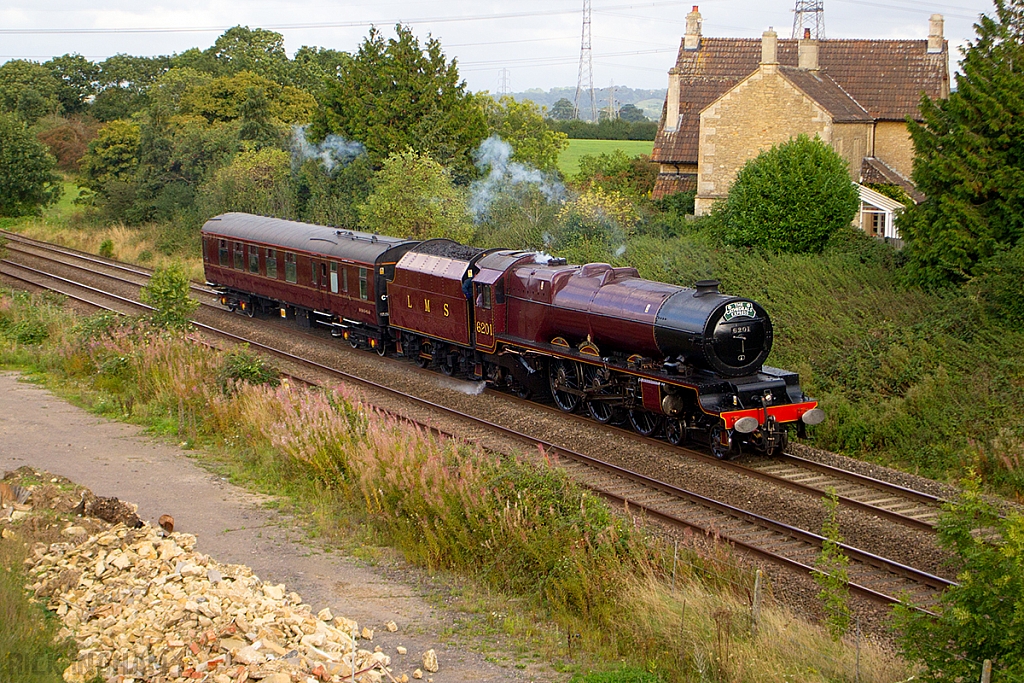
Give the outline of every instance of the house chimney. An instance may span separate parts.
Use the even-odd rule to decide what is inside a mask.
[[[678,130],[679,124],[680,100],[680,75],[678,69],[674,67],[669,70],[669,79],[668,88],[665,127],[664,125],[665,130],[672,132]]]
[[[929,28],[929,32],[927,48],[927,53],[940,53],[943,51],[944,41],[943,31],[944,23],[943,15],[939,14],[934,14],[930,16]]]
[[[774,65],[778,64],[777,55],[777,44],[778,36],[770,26],[769,30],[765,31],[762,36],[762,48],[761,65]]]
[[[686,31],[684,37],[684,50],[691,51],[699,49],[700,43],[702,19],[697,5],[694,5],[691,12],[686,16]]]
[[[819,69],[818,60],[818,41],[810,38],[810,29],[804,28],[804,38],[798,42],[798,68],[815,72]]]

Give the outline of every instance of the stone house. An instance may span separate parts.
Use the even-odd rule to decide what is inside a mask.
[[[921,198],[908,179],[912,169],[913,149],[906,123],[907,117],[920,121],[919,103],[923,93],[934,99],[949,96],[948,50],[941,15],[932,15],[927,40],[862,40],[848,39],[812,40],[806,32],[803,40],[779,40],[773,30],[766,31],[760,39],[705,38],[701,34],[701,18],[696,5],[687,17],[687,27],[675,66],[669,72],[669,89],[651,160],[659,164],[659,174],[653,195],[656,199],[681,191],[697,191],[696,214],[707,213],[714,202],[726,196],[739,168],[760,152],[802,134],[820,137],[848,161],[852,182],[899,185],[914,198]],[[860,193],[867,206],[859,221],[865,231],[882,236],[891,230],[892,202],[872,206],[878,192]]]

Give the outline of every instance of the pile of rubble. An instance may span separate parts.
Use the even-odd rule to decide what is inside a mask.
[[[296,592],[287,593],[285,586],[265,584],[244,565],[222,565],[195,550],[195,536],[120,523],[92,533],[76,522],[61,530],[61,542],[36,544],[27,562],[32,583],[27,588],[64,621],[60,637],[73,637],[78,645],[78,660],[63,673],[67,683],[84,683],[99,674],[105,681],[162,683],[203,681],[234,683],[255,680],[265,683],[310,683],[316,681],[354,681],[358,683],[409,683],[409,674],[393,674],[390,656],[377,647],[372,651],[359,648],[359,638],[372,641],[374,632],[325,609],[314,615]],[[439,670],[434,650],[422,654],[422,668],[431,673]],[[423,678],[423,672],[416,668],[411,678]],[[386,629],[397,632],[398,626],[390,621]],[[396,653],[406,655],[406,649],[398,646]]]

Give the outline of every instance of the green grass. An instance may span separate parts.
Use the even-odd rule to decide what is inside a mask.
[[[570,139],[568,148],[561,153],[558,162],[559,169],[566,177],[570,177],[578,171],[580,157],[587,155],[595,155],[611,153],[617,149],[622,149],[628,156],[635,156],[643,154],[651,154],[653,147],[653,141],[615,140]]]

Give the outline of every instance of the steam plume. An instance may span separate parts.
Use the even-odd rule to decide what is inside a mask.
[[[512,147],[495,134],[481,143],[474,155],[476,167],[487,176],[472,183],[469,209],[477,222],[485,218],[493,201],[501,194],[517,186],[535,185],[549,203],[561,201],[565,193],[565,189],[555,176],[519,162],[510,162]]]
[[[306,130],[308,126],[292,126],[292,153],[293,163],[298,165],[309,159],[319,159],[330,174],[336,166],[344,166],[366,151],[363,144],[355,141],[350,141],[340,136],[332,134],[328,135],[321,143],[315,144],[309,142],[306,136]]]

